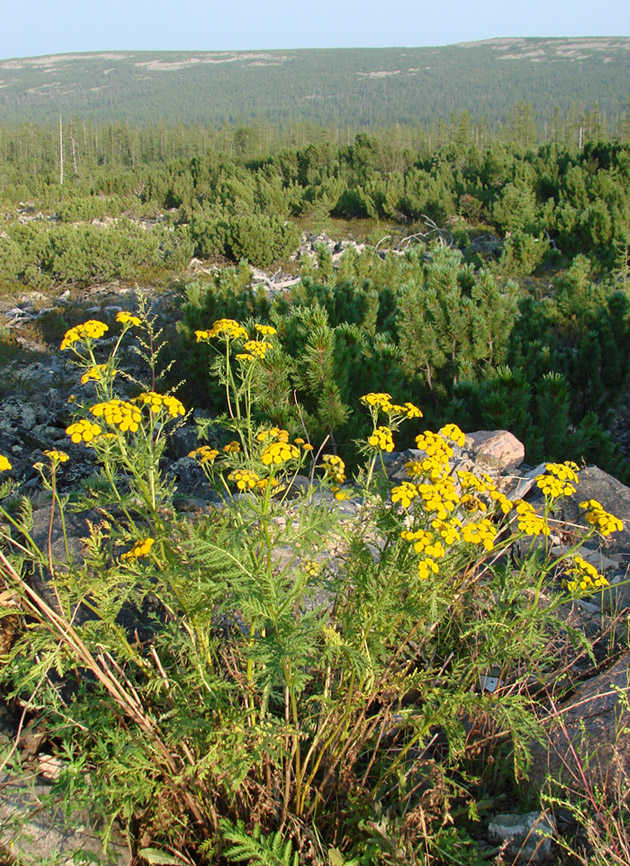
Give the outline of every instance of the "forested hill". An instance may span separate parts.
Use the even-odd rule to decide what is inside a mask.
[[[317,49],[234,52],[108,52],[0,60],[0,117],[6,122],[49,122],[73,115],[99,122],[124,121],[135,125],[149,122],[217,124],[246,123],[256,119],[282,125],[298,122],[346,126],[389,126],[395,123],[428,124],[465,109],[492,127],[506,122],[515,104],[522,100],[532,104],[537,122],[551,123],[554,109],[599,112],[612,129],[627,109],[630,98],[630,38],[506,38],[441,47],[358,49]]]

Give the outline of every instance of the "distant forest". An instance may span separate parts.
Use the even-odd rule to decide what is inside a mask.
[[[508,124],[513,106],[523,100],[532,104],[539,140],[555,140],[554,111],[578,119],[592,112],[607,127],[606,134],[617,135],[630,101],[630,38],[586,39],[501,39],[442,47],[221,52],[107,52],[0,61],[0,115],[5,122],[55,123],[61,113],[67,123],[73,115],[96,124],[118,122],[140,126],[155,123],[215,126],[269,125],[285,128],[311,123],[320,126],[338,125],[358,132],[396,125],[431,127],[466,109],[494,133]]]

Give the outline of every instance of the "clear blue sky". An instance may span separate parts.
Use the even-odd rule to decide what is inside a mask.
[[[364,0],[220,0],[106,0],[97,3],[86,0],[7,0],[0,28],[0,59],[59,53],[107,50],[230,50],[317,47],[359,47],[439,45],[504,36],[630,36],[630,2],[626,0],[424,0],[397,0],[378,4]]]

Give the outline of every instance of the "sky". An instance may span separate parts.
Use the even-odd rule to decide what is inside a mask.
[[[62,53],[113,50],[225,50],[397,46],[414,47],[441,45],[506,36],[630,36],[630,4],[625,0],[481,0],[400,0],[378,4],[364,0],[319,0],[299,3],[294,0],[106,0],[97,3],[78,0],[7,0],[0,30],[0,59]]]

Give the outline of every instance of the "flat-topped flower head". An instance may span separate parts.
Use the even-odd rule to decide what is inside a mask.
[[[561,496],[569,496],[576,492],[576,487],[567,481],[555,475],[549,474],[536,476],[536,484],[546,497],[551,499],[555,499]]]
[[[284,441],[277,440],[265,446],[261,454],[261,459],[264,465],[278,465],[288,461],[299,458],[300,452],[298,448],[294,445]]]
[[[109,329],[108,325],[98,320],[89,320],[82,324],[75,326],[67,331],[62,341],[60,349],[64,350],[72,346],[78,342],[83,342],[98,339],[104,335]]]
[[[572,568],[568,569],[567,574],[575,579],[565,582],[567,589],[572,592],[592,592],[598,589],[609,585],[608,581],[604,575],[599,573],[595,567],[578,554],[574,558],[574,564]]]
[[[93,406],[89,410],[94,417],[101,418],[107,423],[118,428],[122,432],[136,432],[139,428],[141,421],[141,416],[140,411],[137,406],[130,402],[117,399],[113,399],[109,401],[97,404]]]
[[[133,326],[137,327],[141,325],[141,319],[137,316],[125,311],[120,311],[116,317],[116,321],[125,325]]]
[[[43,450],[44,455],[48,457],[54,464],[61,463],[65,462],[69,460],[69,456],[64,452],[60,450],[54,449],[49,450]]]
[[[90,381],[94,381],[103,382],[105,374],[107,370],[107,365],[103,363],[89,368],[81,377],[81,383],[86,384]],[[117,375],[118,371],[114,369],[110,372],[112,378]]]
[[[213,463],[219,455],[219,451],[206,445],[204,445],[190,452],[189,452],[187,456],[198,461],[200,464]]]
[[[238,489],[241,490],[252,490],[258,487],[259,482],[261,479],[255,472],[245,469],[238,469],[231,472],[228,476],[228,480],[235,482]]]
[[[150,411],[154,414],[158,414],[165,409],[170,416],[174,418],[185,415],[185,410],[183,404],[175,397],[168,395],[162,395],[152,391],[141,393],[136,399],[136,401],[149,407]]]
[[[359,398],[362,405],[375,407],[386,412],[391,408],[391,395],[388,393],[377,393],[371,392]]]
[[[491,551],[494,547],[494,540],[496,536],[496,529],[489,519],[485,518],[477,522],[464,524],[462,531],[462,537],[465,542],[483,546],[487,551]]]
[[[248,335],[246,330],[236,321],[232,319],[224,318],[215,321],[208,333],[210,338],[215,337],[229,338],[233,339],[240,338],[247,339]]]
[[[537,514],[533,506],[529,503],[522,500],[518,500],[515,505],[517,516],[517,523],[518,529],[528,535],[536,536],[539,535],[549,536],[551,531],[545,519]]]
[[[339,456],[330,454],[324,454],[322,457],[324,470],[328,479],[337,484],[341,484],[346,480],[345,467],[345,463]]]
[[[77,444],[83,442],[88,444],[102,433],[102,428],[97,424],[87,419],[83,419],[70,425],[66,429],[66,433],[71,439],[73,443]]]
[[[8,459],[3,455],[0,454],[0,471],[8,471],[12,469],[12,465]]]
[[[413,500],[419,495],[418,488],[410,482],[404,481],[401,485],[393,487],[391,493],[391,499],[393,503],[399,503],[404,508],[409,508]]]
[[[255,330],[259,332],[262,336],[271,336],[276,334],[277,332],[276,328],[270,325],[266,325],[257,323],[254,326]]]
[[[465,443],[465,434],[456,424],[450,423],[440,429],[440,434],[444,437],[451,440],[460,447],[463,447]]]
[[[621,520],[605,510],[601,504],[596,500],[591,499],[580,503],[580,508],[585,510],[584,517],[586,521],[597,529],[601,535],[607,536],[614,532],[623,530],[623,524]]]
[[[229,454],[235,453],[239,453],[241,449],[240,443],[236,440],[232,440],[223,447],[223,452]]]
[[[147,537],[135,543],[133,547],[127,552],[122,554],[121,559],[126,560],[140,559],[149,554],[154,543],[154,539],[150,537]]]
[[[389,427],[383,426],[378,426],[368,438],[368,443],[374,447],[382,451],[391,452],[394,450],[394,444],[392,436],[392,432]]]

